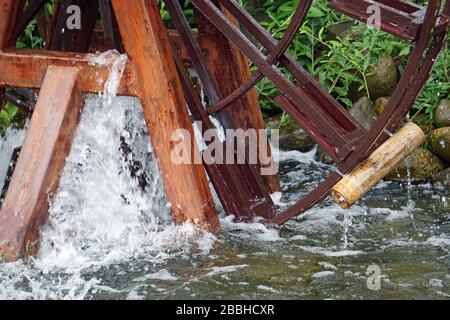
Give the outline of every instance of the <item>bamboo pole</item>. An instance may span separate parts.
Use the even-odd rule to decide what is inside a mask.
[[[425,135],[421,129],[414,123],[410,122],[401,129],[376,150],[363,162],[359,166],[346,176],[332,188],[331,195],[334,200],[344,209],[348,209],[369,190],[394,169],[396,165],[424,143],[425,139]]]

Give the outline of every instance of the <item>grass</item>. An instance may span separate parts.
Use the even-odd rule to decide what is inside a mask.
[[[294,40],[289,52],[344,106],[350,107],[352,103],[349,90],[355,87],[364,92],[370,97],[366,78],[371,75],[371,70],[382,56],[389,55],[395,59],[400,71],[404,69],[412,48],[411,44],[384,32],[374,29],[368,29],[367,26],[329,9],[326,0],[316,0],[313,5],[299,34]],[[435,67],[427,83],[417,100],[412,111],[412,116],[423,113],[427,115],[430,123],[433,124],[435,111],[441,99],[450,99],[450,91],[449,70],[450,62],[449,39],[436,62]],[[269,17],[270,22],[264,23],[265,27],[276,39],[280,39],[286,30],[293,11],[298,4],[298,0],[267,0],[260,10]],[[260,83],[257,88],[263,110],[268,114],[278,112],[278,107],[272,102],[278,91],[269,81],[265,80]],[[337,38],[330,37],[330,32],[332,28],[346,23],[352,26]]]

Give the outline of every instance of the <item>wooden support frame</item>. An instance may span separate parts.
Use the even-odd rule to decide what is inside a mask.
[[[5,95],[5,88],[1,87],[0,88],[0,111],[3,108]]]
[[[207,64],[213,75],[223,96],[227,96],[231,94],[251,78],[248,59],[223,36],[217,28],[202,15],[197,12],[196,16],[197,26],[199,31],[198,38],[198,42],[206,57]],[[261,130],[265,129],[265,125],[256,92],[257,91],[253,88],[244,95],[235,101],[228,109],[224,110],[231,120],[234,128],[250,129]],[[272,192],[277,192],[281,191],[280,182],[277,175],[271,175],[263,177]],[[224,8],[222,8],[225,14],[238,26],[238,21]],[[272,155],[270,147],[265,151],[268,155]]]
[[[10,33],[19,9],[19,4],[12,0],[0,0],[0,10],[4,15],[0,21],[0,88],[5,86],[41,89],[40,97],[32,118],[30,127],[0,213],[0,256],[7,261],[13,261],[23,256],[35,253],[38,246],[39,228],[46,220],[50,196],[57,188],[59,176],[70,148],[82,104],[81,93],[98,93],[104,88],[101,80],[106,80],[109,74],[109,68],[92,64],[93,55],[70,52],[16,50]],[[114,0],[113,4],[122,37],[126,39],[124,46],[130,60],[126,67],[118,94],[140,97],[168,200],[176,223],[188,221],[213,232],[220,226],[205,171],[201,164],[177,164],[170,158],[175,143],[172,139],[172,133],[179,129],[188,130],[194,136],[183,93],[174,63],[166,29],[161,18],[156,0],[142,0],[136,1]],[[200,153],[193,138],[187,146],[195,153]]]
[[[141,100],[145,117],[167,195],[171,204],[171,209],[176,222],[190,221],[198,225],[214,230],[218,229],[218,220],[203,166],[199,164],[176,164],[171,161],[171,152],[173,148],[172,133],[178,129],[188,130],[190,136],[194,137],[192,126],[187,110],[182,88],[178,76],[166,30],[159,12],[159,8],[156,0],[111,0],[124,44],[125,50],[133,62],[138,90],[138,96]],[[193,138],[189,140],[185,150],[191,150],[199,155],[199,151]]]
[[[41,91],[17,164],[0,213],[0,256],[6,261],[13,261],[25,255],[32,255],[37,251],[40,226],[46,221],[49,205],[49,197],[55,192],[58,185],[60,175],[70,150],[83,102],[78,80],[80,71],[76,68],[62,67],[49,67]]]
[[[376,5],[380,10],[381,15],[383,18],[380,26],[382,30],[388,32],[408,41],[412,41],[416,39],[422,22],[423,22],[424,8],[409,2],[407,2],[396,0],[364,0],[350,1],[334,0],[328,5],[333,9],[361,21],[365,22],[370,18],[369,10],[370,6]]]
[[[5,52],[0,50],[0,86],[8,86],[13,87],[37,89],[41,87],[44,77],[49,66],[74,67],[80,69],[80,91],[87,93],[97,93],[102,91],[104,83],[107,80],[109,72],[108,68],[94,65],[91,62],[93,55],[89,54],[73,53],[65,53],[54,51],[28,50],[13,50]],[[125,95],[136,96],[134,70],[127,64],[118,92],[119,95]]]

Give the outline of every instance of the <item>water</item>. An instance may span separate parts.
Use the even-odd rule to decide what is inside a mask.
[[[256,222],[252,224],[233,223],[230,217],[221,216],[221,231],[214,235],[197,230],[190,225],[175,226],[172,221],[138,100],[131,98],[113,98],[107,93],[101,96],[88,96],[74,144],[62,176],[60,187],[51,205],[49,221],[42,231],[42,246],[37,256],[9,264],[0,264],[0,299],[269,299],[273,298],[290,299],[432,298],[445,299],[450,298],[450,212],[447,200],[450,191],[443,186],[427,184],[418,185],[383,182],[378,185],[352,209],[345,211],[328,200],[280,228],[270,229]],[[314,161],[314,150],[308,153],[280,152],[283,193],[272,196],[282,208],[304,195],[335,169]],[[23,131],[9,131],[5,138],[0,139],[0,178],[4,173],[12,150],[23,138]],[[148,176],[149,184],[144,191],[130,169],[131,160],[139,161]],[[380,269],[381,287],[377,292],[368,288],[368,270]],[[123,141],[133,149],[133,155],[121,152]]]
[[[109,107],[101,97],[89,96],[73,148],[63,175],[60,188],[52,205],[49,222],[42,231],[42,247],[37,257],[10,264],[0,264],[0,299],[93,299],[116,298],[120,299],[225,298],[245,299],[250,298],[321,298],[332,299],[353,298],[448,298],[450,294],[449,258],[450,240],[450,214],[447,203],[441,200],[450,192],[442,186],[426,184],[410,186],[410,198],[415,201],[414,216],[416,228],[423,236],[419,236],[412,226],[409,212],[405,208],[409,192],[399,183],[382,182],[349,211],[343,211],[329,200],[279,229],[268,229],[260,224],[237,224],[222,216],[220,233],[213,235],[196,230],[190,225],[175,227],[171,219],[138,102],[131,98],[116,98]],[[306,193],[334,168],[313,161],[313,153],[282,152],[280,156],[283,194],[279,202],[283,206]],[[120,136],[125,136],[128,143],[133,146],[134,156],[141,160],[153,183],[143,193],[127,168],[129,162],[120,151]],[[367,288],[367,268],[378,265],[382,274],[381,291],[372,291]],[[0,144],[2,150],[14,148],[22,133],[11,132]],[[1,163],[8,161],[7,153],[1,152]]]
[[[0,168],[0,188],[2,187],[9,168],[10,160],[13,154],[14,149],[22,145],[23,140],[25,135],[25,130],[19,130],[11,128],[8,128],[6,134],[5,138],[1,139],[0,137]]]

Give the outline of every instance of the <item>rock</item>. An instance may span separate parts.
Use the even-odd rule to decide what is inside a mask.
[[[390,98],[388,97],[381,97],[377,99],[376,100],[374,104],[374,110],[377,115],[381,115],[381,114],[384,110],[388,103]]]
[[[313,149],[315,142],[303,129],[299,129],[289,134],[281,133],[280,136],[280,141],[279,145],[280,149],[285,150],[297,150],[303,152],[307,152]]]
[[[448,168],[435,174],[432,179],[433,183],[440,183],[444,185],[445,186],[450,186],[450,168]]]
[[[280,131],[280,135],[286,135],[294,132],[300,129],[301,129],[299,125],[293,121],[289,120],[283,124],[281,123],[282,119],[282,115],[281,114],[277,114],[277,115],[270,117],[265,120],[265,124],[267,129],[279,129]]]
[[[443,170],[444,166],[441,160],[430,151],[423,148],[416,149],[411,155],[401,162],[400,162],[394,170],[386,176],[386,180],[400,181],[404,181],[408,179],[407,167],[408,163],[410,167],[411,180],[420,180],[418,181],[428,180],[434,176],[437,173]]]
[[[350,100],[354,103],[356,102],[367,95],[367,91],[364,89],[360,89],[360,83],[355,81],[350,84],[348,89],[348,93],[347,95]]]
[[[450,100],[442,100],[438,106],[435,113],[435,124],[436,124],[438,128],[450,126]]]
[[[318,145],[315,156],[315,160],[322,163],[330,165],[334,164],[334,162],[330,156],[320,147]]]
[[[328,30],[327,37],[326,35],[326,40],[334,40],[338,38],[341,38],[345,36],[348,30],[352,28],[354,24],[353,21],[343,21],[345,22],[338,23],[331,26]]]
[[[433,125],[430,122],[430,120],[428,116],[424,114],[418,114],[411,120],[420,127],[424,132],[424,133],[428,135],[432,131],[435,129]]]
[[[432,147],[435,153],[437,153],[441,158],[450,163],[450,127],[445,127],[443,128],[437,129],[432,132],[430,136],[430,139]]]
[[[363,97],[357,101],[349,111],[352,116],[366,129],[370,129],[370,128],[377,118],[377,114],[375,112],[372,104],[369,98]]]
[[[280,127],[281,123],[281,115],[280,115],[266,119],[266,128],[271,129],[280,129],[280,140],[279,145],[280,149],[285,150],[297,150],[302,152],[306,152],[310,151],[314,147],[315,143],[313,139],[297,124],[293,121],[289,121]]]
[[[267,129],[272,129],[272,130],[276,129],[280,129],[281,118],[281,114],[279,114],[274,116],[266,118],[265,121],[265,125]]]
[[[371,76],[367,77],[367,82],[370,95],[373,100],[375,100],[381,97],[386,97],[391,96],[394,91],[396,87],[398,82],[397,67],[395,62],[393,58],[387,55],[380,58],[376,66],[369,71],[375,73]]]
[[[283,135],[289,135],[289,134],[297,132],[299,130],[301,130],[301,128],[298,124],[291,120],[286,123],[283,124],[280,129],[280,134]]]

